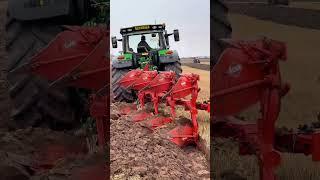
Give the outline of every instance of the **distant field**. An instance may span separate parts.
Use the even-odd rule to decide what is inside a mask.
[[[320,10],[320,2],[313,1],[315,2],[292,2],[290,5],[290,7],[298,8],[311,9]]]
[[[320,19],[320,1],[308,2],[292,2],[290,6],[271,6],[265,3],[249,3],[245,1],[241,1],[241,3],[228,3],[231,12],[238,14],[245,15],[257,18],[261,20],[266,20],[281,24],[290,25],[301,27],[305,28],[320,29],[320,21],[317,20]],[[245,25],[249,28],[250,26]]]
[[[193,59],[191,58],[181,58],[181,62],[184,63],[192,63],[193,61]],[[204,58],[200,58],[200,61],[203,62],[210,62],[210,59],[208,58],[202,59]]]
[[[210,69],[210,59],[200,59],[200,64],[196,63],[193,63],[193,59],[190,59],[184,58],[182,59],[181,60],[182,64],[185,66],[191,67],[192,68],[199,69],[207,71],[211,70]]]

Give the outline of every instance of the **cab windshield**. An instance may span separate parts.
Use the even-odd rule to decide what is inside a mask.
[[[146,47],[146,51],[161,49],[165,46],[164,45],[162,39],[164,38],[161,38],[163,34],[160,32],[156,32],[158,33],[148,33],[140,34],[128,35],[126,38],[126,46],[125,48],[127,52],[141,53],[139,52],[138,51],[138,46],[140,42],[140,46],[142,46]],[[142,42],[143,40],[142,36],[146,37],[145,38],[145,42]],[[148,46],[150,47],[147,47]]]

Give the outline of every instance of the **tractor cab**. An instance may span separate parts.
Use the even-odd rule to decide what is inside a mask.
[[[155,25],[149,25],[135,26],[121,29],[120,34],[122,35],[122,39],[117,39],[116,37],[112,37],[112,44],[113,48],[117,48],[118,46],[117,42],[120,41],[122,42],[122,54],[116,59],[117,63],[121,63],[119,61],[126,61],[132,60],[133,68],[143,68],[147,64],[152,65],[149,67],[153,67],[153,69],[159,69],[160,61],[159,56],[171,55],[174,53],[169,48],[169,36],[174,35],[174,40],[179,42],[179,34],[178,30],[174,30],[174,33],[168,34],[165,28],[165,24],[157,24]]]
[[[179,31],[174,29],[173,33],[167,33],[165,24],[155,24],[153,25],[148,25],[136,26],[125,28],[120,29],[121,39],[117,39],[115,36],[111,38],[113,48],[118,48],[118,41],[122,42],[121,54],[119,56],[113,57],[112,62],[112,83],[114,98],[115,101],[121,101],[132,102],[137,98],[135,93],[125,88],[120,87],[119,80],[127,73],[131,70],[136,69],[152,70],[163,71],[170,71],[174,72],[178,76],[182,73],[181,62],[177,51],[170,49],[169,42],[169,38],[172,34],[175,41],[179,41]]]

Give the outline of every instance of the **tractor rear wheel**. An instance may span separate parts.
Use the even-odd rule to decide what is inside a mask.
[[[49,127],[53,129],[67,129],[72,128],[80,122],[80,115],[82,105],[76,92],[68,88],[49,88],[49,83],[45,80],[30,74],[31,73],[18,73],[13,70],[30,61],[30,58],[37,53],[40,49],[44,47],[59,33],[63,31],[62,27],[52,21],[34,21],[24,22],[11,18],[9,14],[7,14],[6,31],[6,49],[9,55],[7,66],[8,73],[9,91],[14,107],[11,114],[14,124],[14,128],[36,127],[41,126]]]
[[[180,61],[177,61],[174,63],[165,64],[164,69],[166,71],[171,71],[175,72],[178,77],[182,72],[181,63]]]
[[[136,95],[132,92],[134,91],[128,90],[123,88],[118,84],[117,83],[122,77],[130,71],[130,69],[121,69],[113,68],[112,66],[112,87],[113,97],[114,101],[118,101],[133,102],[137,99]]]
[[[224,48],[220,40],[222,38],[230,38],[231,36],[232,29],[230,24],[227,18],[228,9],[226,5],[223,1],[224,0],[213,0],[212,4],[211,5],[212,10],[211,19],[211,27],[213,27],[213,31],[212,29],[213,35],[213,46],[211,54],[213,55],[213,62],[210,63],[214,66],[217,62]]]

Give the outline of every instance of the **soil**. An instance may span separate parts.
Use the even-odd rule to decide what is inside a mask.
[[[111,115],[111,135],[110,145],[111,168],[110,170],[112,179],[182,179],[210,179],[209,166],[204,154],[199,150],[192,146],[191,147],[181,148],[169,141],[167,134],[168,131],[173,128],[171,124],[159,130],[153,132],[139,123],[134,123],[131,118],[131,115],[125,116],[124,115],[120,116],[119,108],[124,104],[113,104],[111,107],[112,110]]]
[[[84,136],[76,136],[70,132],[58,132],[46,129],[38,128],[28,128],[1,134],[0,143],[1,150],[0,151],[0,172],[3,179],[36,179],[42,177],[54,177],[59,176],[60,179],[65,179],[70,178],[78,174],[89,167],[99,171],[104,168],[104,158],[100,155],[101,158],[97,159],[98,155],[88,154],[89,150]],[[96,164],[89,164],[91,159],[96,159]],[[91,174],[97,174],[92,169]],[[100,174],[104,173],[103,169]]]
[[[301,27],[315,29],[320,29],[320,22],[314,19],[320,19],[320,10],[313,9],[297,8],[285,6],[271,6],[267,4],[263,3],[229,3],[228,5],[230,9],[231,13],[233,13],[245,15],[255,17],[262,20],[267,20],[272,21],[276,23]]]
[[[184,63],[183,65],[194,68],[203,70],[210,71],[210,65],[208,64],[194,63]]]

